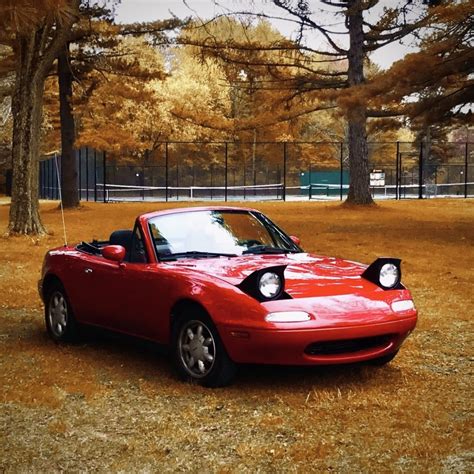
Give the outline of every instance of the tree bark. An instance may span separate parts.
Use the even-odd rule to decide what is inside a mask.
[[[369,185],[368,151],[366,126],[367,122],[367,108],[365,104],[357,104],[348,112],[348,128],[349,164],[350,182],[347,202],[355,204],[369,204],[373,203]],[[363,20],[363,9],[362,0],[352,0],[348,9],[348,25],[350,40],[350,48],[348,54],[348,81],[350,86],[356,86],[364,82],[364,43]]]
[[[75,136],[75,123],[72,111],[72,89],[73,77],[69,62],[69,45],[65,44],[58,56],[58,66],[57,71],[59,86],[60,116],[61,132],[61,180],[63,208],[73,208],[79,206],[78,183],[78,173],[74,146]]]
[[[45,229],[40,218],[38,196],[40,137],[41,127],[44,81],[39,81],[36,72],[36,66],[38,59],[38,42],[41,41],[42,31],[38,30],[26,36],[20,36],[17,42],[17,66],[14,93],[12,103],[13,125],[13,141],[12,146],[13,176],[12,197],[9,220],[9,233],[14,234],[45,234]]]

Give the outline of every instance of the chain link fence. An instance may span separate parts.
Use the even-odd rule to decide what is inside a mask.
[[[347,142],[165,142],[142,154],[132,153],[118,157],[109,156],[104,152],[84,147],[76,151],[79,198],[88,201],[202,201],[321,200],[343,200],[348,194],[350,173]],[[438,143],[370,142],[369,149],[370,188],[374,199],[397,199],[447,197],[472,197],[474,193],[474,148],[472,143]],[[44,199],[59,199],[58,172],[60,173],[60,157],[49,157],[40,161],[40,197]]]

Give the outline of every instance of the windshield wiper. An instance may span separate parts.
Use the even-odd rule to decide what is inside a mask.
[[[242,252],[243,256],[245,254],[278,254],[295,253],[298,251],[291,249],[287,249],[262,245],[256,245],[251,247],[250,247]]]
[[[209,258],[222,257],[220,256],[227,257],[236,257],[236,254],[223,253],[217,252],[193,251],[187,251],[185,252],[181,252],[164,255],[160,256],[160,261],[167,261],[176,260],[180,258]]]

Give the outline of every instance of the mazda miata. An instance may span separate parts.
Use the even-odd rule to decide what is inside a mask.
[[[300,246],[299,238],[288,235],[262,213],[252,209],[214,206],[173,209],[139,215],[132,230],[115,230],[106,241],[92,241],[50,250],[45,257],[38,289],[45,305],[45,320],[48,333],[56,341],[70,341],[76,338],[81,326],[91,325],[149,340],[170,347],[179,376],[207,386],[222,386],[231,382],[238,364],[323,365],[368,361],[381,365],[391,361],[416,324],[417,312],[410,293],[401,282],[400,260],[396,258],[378,258],[369,266],[351,261],[306,253]]]

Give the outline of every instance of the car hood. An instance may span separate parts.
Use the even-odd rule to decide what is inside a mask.
[[[255,271],[274,266],[287,265],[284,272],[285,280],[285,291],[294,298],[334,295],[371,291],[376,290],[377,286],[361,277],[361,275],[367,266],[362,264],[342,259],[299,253],[300,254],[277,255],[248,255],[228,258],[224,257],[208,259],[189,259],[172,262],[174,266],[189,268],[221,279],[233,285],[238,285],[247,277]]]

